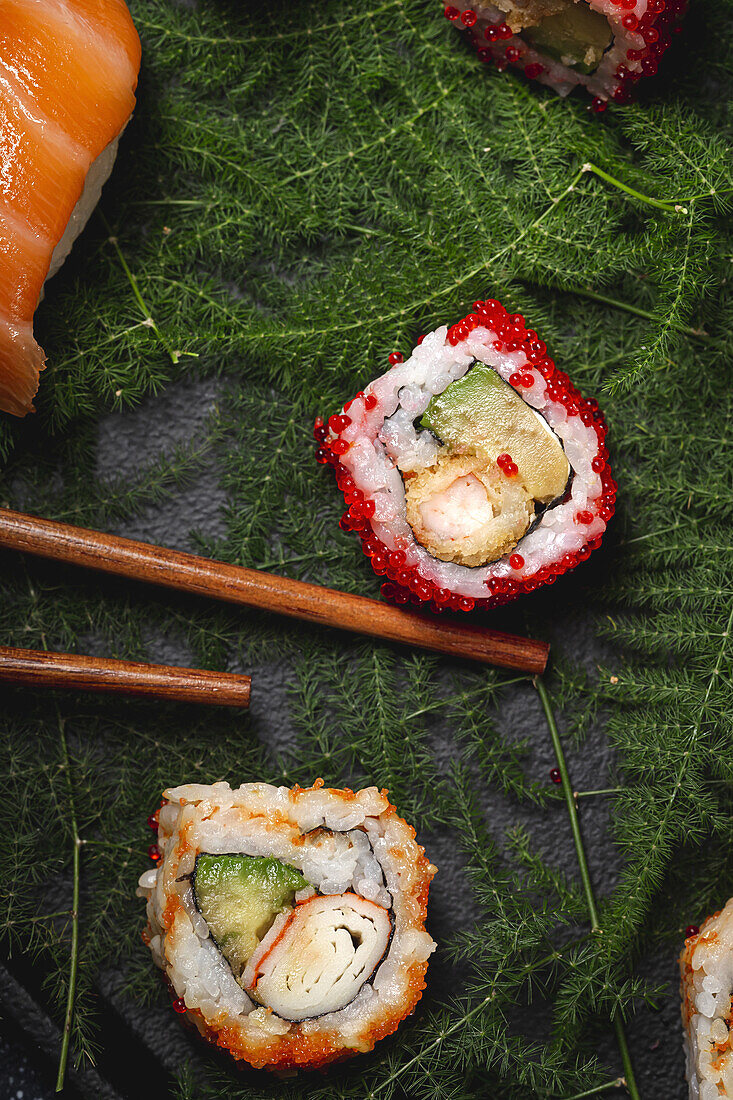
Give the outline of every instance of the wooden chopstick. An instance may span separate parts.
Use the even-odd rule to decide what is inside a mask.
[[[143,696],[174,701],[204,703],[209,705],[247,707],[249,703],[251,682],[248,676],[205,670],[141,663],[79,655],[21,649],[0,646],[0,681],[23,685]]]
[[[395,608],[379,601],[238,566],[12,511],[0,508],[0,546],[228,602],[263,609],[299,619],[490,664],[538,674],[545,669],[549,652],[548,643]]]

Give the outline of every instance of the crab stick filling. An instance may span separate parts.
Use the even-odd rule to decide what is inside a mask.
[[[372,975],[387,950],[391,933],[391,920],[386,909],[351,892],[340,895],[317,896],[296,905],[295,909],[278,917],[251,958],[243,976],[242,986],[257,1000],[285,1019],[297,1021],[342,1009],[352,1001]]]

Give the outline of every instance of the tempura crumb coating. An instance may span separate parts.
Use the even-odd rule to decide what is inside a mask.
[[[276,787],[263,783],[249,783],[233,790],[225,782],[209,786],[193,784],[167,790],[159,816],[160,865],[142,876],[138,893],[147,899],[148,926],[144,937],[177,998],[176,1007],[189,1018],[205,1038],[259,1069],[313,1068],[369,1050],[413,1011],[423,991],[428,960],[436,945],[425,929],[429,883],[436,871],[415,839],[415,830],[396,814],[385,793],[373,787],[357,792],[324,788],[319,780],[311,789]],[[277,855],[292,864],[320,858],[312,838],[325,830],[332,838],[347,835],[346,830],[368,838],[370,848],[381,869],[391,900],[393,930],[389,948],[370,980],[345,1008],[295,1023],[254,1002],[235,977],[196,906],[190,879],[200,852],[236,852]],[[327,881],[323,893],[332,896],[360,885],[329,857],[321,870]],[[346,874],[343,883],[332,882],[339,874]]]
[[[418,541],[436,558],[469,566],[478,566],[497,559],[512,550],[528,529],[534,517],[534,501],[518,478],[507,479],[496,465],[482,455],[440,454],[436,464],[405,480],[406,517]],[[440,497],[447,498],[457,485],[463,490],[463,499],[470,497],[473,505],[472,521],[466,531],[466,504],[460,509],[464,530],[451,530],[450,515],[442,515],[443,524],[427,522],[426,509],[435,510],[435,503]]]

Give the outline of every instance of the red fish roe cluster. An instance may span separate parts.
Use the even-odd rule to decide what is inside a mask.
[[[450,4],[444,8],[444,16],[461,30],[465,31],[481,62],[494,64],[500,71],[511,65],[523,71],[526,76],[566,93],[573,84],[583,84],[592,96],[591,109],[599,113],[606,109],[608,98],[622,105],[631,101],[634,85],[644,77],[656,74],[661,58],[680,29],[679,23],[686,10],[687,0],[612,0],[614,11],[608,11],[608,5],[589,0],[590,6],[608,17],[615,34],[615,40],[595,73],[588,76],[575,72],[534,50],[519,34],[515,35],[506,22],[494,20],[491,13],[498,9],[477,5],[477,9],[461,9]]]
[[[375,535],[371,522],[376,504],[357,487],[354,477],[340,459],[349,449],[351,444],[340,435],[353,422],[347,411],[359,400],[369,410],[379,404],[375,396],[361,391],[344,406],[344,412],[330,417],[327,422],[321,417],[316,417],[313,434],[317,443],[316,462],[332,466],[347,507],[339,523],[342,530],[357,534],[376,574],[387,578],[381,588],[383,596],[398,605],[427,605],[435,612],[487,609],[500,606],[555,580],[587,559],[601,543],[602,535],[591,538],[576,551],[533,573],[490,579],[487,583],[487,597],[478,599],[458,594],[437,586],[414,566],[408,565],[404,549],[391,549]],[[605,523],[614,515],[617,485],[612,478],[605,441],[607,426],[596,399],[584,399],[565,373],[557,369],[544,343],[533,329],[528,329],[522,314],[509,314],[497,300],[475,301],[473,312],[448,329],[447,340],[453,346],[466,339],[472,330],[480,326],[490,329],[496,336],[494,347],[497,352],[523,352],[527,365],[509,380],[518,390],[535,385],[534,377],[527,372],[535,368],[546,381],[546,396],[563,406],[568,417],[578,416],[584,426],[592,426],[598,440],[598,451],[591,464],[593,471],[601,478],[602,494],[592,505]],[[502,454],[496,461],[507,476],[513,476],[518,470],[510,454]],[[582,525],[592,523],[595,517],[592,511],[580,510],[575,516],[575,523]],[[508,561],[515,573],[524,568],[525,562],[520,553],[513,553]]]
[[[496,463],[497,465],[507,477],[512,477],[518,475],[518,467],[509,453],[503,453],[497,456]]]

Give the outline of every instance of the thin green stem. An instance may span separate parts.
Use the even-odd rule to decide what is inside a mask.
[[[311,562],[315,559],[322,560],[338,560],[339,556],[337,552],[333,550],[322,549],[313,553],[311,552],[286,558],[274,558],[266,559],[257,564],[259,569],[266,570],[270,570],[305,561]]]
[[[612,794],[620,792],[623,788],[619,787],[615,787],[613,788],[599,789],[595,790],[575,791],[574,794],[575,798],[605,795]]]
[[[580,829],[577,807],[562,744],[548,692],[541,678],[536,676],[534,683],[539,695],[549,730],[562,782],[562,787],[568,813],[587,906],[591,922],[591,929],[594,934],[602,934],[597,906]],[[627,1041],[621,1017],[617,1014],[612,1021],[622,1060],[627,1087],[632,1100],[642,1100],[636,1084]]]
[[[444,709],[446,705],[446,700],[442,698],[435,702],[427,705],[404,716],[403,721],[408,721],[431,711]],[[503,688],[515,683],[526,682],[528,676],[522,675],[503,680],[496,684],[496,688]],[[482,686],[473,691],[460,693],[456,698],[462,702],[468,702],[473,696],[477,696],[485,690]]]
[[[584,1098],[598,1095],[602,1093],[627,1086],[627,1081],[623,1076],[616,1079],[582,1092],[574,1094],[570,1097],[565,1098],[565,1100],[584,1100]]]
[[[452,1025],[441,1032],[431,1042],[408,1061],[398,1067],[384,1080],[375,1086],[368,1095],[370,1099],[387,1087],[413,1065],[418,1064],[426,1054],[440,1044],[449,1036],[462,1028],[466,1023],[492,1000],[494,996],[493,992],[486,996]]]
[[[129,266],[119,245],[118,238],[114,235],[108,222],[103,213],[99,210],[99,215],[108,233],[108,240],[113,247],[130,285],[134,296],[144,316],[144,324],[151,328],[169,356],[173,364],[177,364],[181,356],[181,352],[173,349],[153,318],[147,305],[141,294],[137,281]]]
[[[45,914],[39,914],[35,916],[16,921],[10,920],[4,922],[3,927],[12,927],[16,925],[20,925],[24,926],[36,923],[43,923],[56,918],[63,916],[67,917],[72,915],[72,910],[63,910]]]
[[[580,170],[584,173],[592,173],[606,182],[614,186],[640,201],[671,214],[685,214],[689,212],[687,208],[673,201],[655,199],[638,191],[599,167],[591,163],[585,163]]]
[[[635,1080],[635,1076],[633,1066],[623,1023],[620,1015],[616,1015],[613,1020],[613,1024],[618,1046],[621,1054],[625,1083],[632,1100],[641,1100],[640,1094]]]
[[[652,312],[615,298],[584,288],[573,287],[567,291],[568,293],[601,303],[651,321],[659,323],[663,320]],[[704,330],[682,325],[674,325],[677,330],[692,337],[705,340],[709,338],[709,334]]]
[[[628,546],[640,542],[645,541],[658,535],[666,534],[679,528],[681,524],[678,519],[674,524],[668,526],[627,540],[620,540],[620,546]],[[694,521],[694,517],[690,517]]]
[[[448,1037],[462,1028],[467,1021],[493,1000],[496,983],[495,979],[491,992],[469,1010],[457,1021],[443,1031],[412,1058],[395,1069],[389,1077],[375,1086],[369,1094],[370,1100],[414,1065],[419,1063],[425,1055],[438,1046]],[[563,957],[565,953],[584,942],[589,936],[582,936],[559,949],[555,949],[547,955],[532,963],[526,963],[522,969],[522,974],[529,974]]]
[[[711,188],[706,192],[701,193],[676,201],[681,202],[691,203],[695,201],[705,199],[715,195],[724,195],[733,192],[733,188],[729,187],[719,189]]]
[[[138,855],[146,855],[145,851],[121,843],[111,842],[104,840],[88,839],[84,839],[79,842],[85,847],[91,845],[107,848],[114,848]]]
[[[548,693],[541,679],[537,677],[534,682],[538,692],[549,729],[561,778],[563,792],[567,806],[576,853],[580,868],[581,878],[587,906],[591,921],[591,928],[594,933],[601,933],[597,908],[578,819],[573,790],[562,745]]]
[[[58,719],[61,747],[67,783],[69,805],[68,805],[73,847],[73,888],[71,917],[72,925],[71,954],[65,1018],[55,1091],[59,1092],[63,1091],[67,1066],[74,1011],[77,981],[79,956],[79,915],[80,893],[80,859],[82,842],[78,832],[73,788],[71,780],[70,760],[64,722],[60,715]]]

